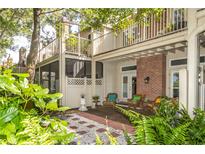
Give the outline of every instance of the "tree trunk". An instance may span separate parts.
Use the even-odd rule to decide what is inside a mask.
[[[39,44],[40,32],[40,17],[41,9],[39,8],[34,8],[33,11],[33,30],[31,43],[30,47],[30,51],[27,58],[27,65],[29,76],[30,74],[29,81],[31,83],[33,83],[35,74],[35,66],[37,61],[38,55]]]

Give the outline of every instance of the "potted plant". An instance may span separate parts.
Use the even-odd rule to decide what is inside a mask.
[[[93,99],[92,108],[95,108],[97,104],[99,101],[99,96],[93,96],[92,99]]]
[[[84,94],[81,94],[80,105],[80,106],[79,110],[82,111],[87,111],[86,102]]]

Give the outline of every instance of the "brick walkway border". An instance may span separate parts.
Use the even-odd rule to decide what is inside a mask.
[[[97,122],[102,124],[107,125],[110,127],[111,127],[115,129],[121,130],[125,130],[129,133],[133,134],[134,132],[134,128],[131,126],[126,124],[122,124],[122,123],[107,119],[106,121],[106,119],[99,116],[94,115],[89,113],[83,112],[77,112],[79,113],[75,113],[81,116]]]

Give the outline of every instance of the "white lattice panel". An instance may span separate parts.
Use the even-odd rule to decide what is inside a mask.
[[[85,80],[84,79],[74,78],[68,78],[68,85],[84,85],[85,84]]]
[[[101,79],[97,79],[96,81],[96,85],[102,85],[102,80]]]
[[[90,86],[91,84],[92,86],[92,80],[91,79],[87,79],[86,82],[86,84]]]
[[[80,105],[80,100],[82,93],[85,97],[86,101],[86,106],[91,106],[92,104],[92,98],[93,94],[92,93],[92,79],[78,78],[67,78],[66,91],[65,95],[66,99],[65,103],[63,104],[66,106],[68,106],[72,108],[78,108]],[[101,79],[97,79],[96,82],[96,95],[100,96],[100,100],[103,101],[103,90],[102,81]]]

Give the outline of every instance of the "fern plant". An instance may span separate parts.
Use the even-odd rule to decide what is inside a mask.
[[[205,112],[200,109],[195,109],[194,112],[194,116],[195,114],[194,118],[189,122],[191,122],[190,127],[189,133],[190,137],[190,139],[189,143],[192,144],[205,144]]]
[[[155,110],[155,115],[149,116],[142,115],[134,111],[124,109],[118,106],[116,108],[126,116],[127,116],[133,125],[135,129],[135,140],[136,144],[151,145],[172,145],[177,144],[175,145],[190,144],[205,144],[205,112],[199,109],[195,109],[195,116],[192,120],[189,116],[188,113],[184,108],[180,109],[177,103],[169,99],[162,99],[159,106]],[[133,142],[128,144],[134,144]]]

